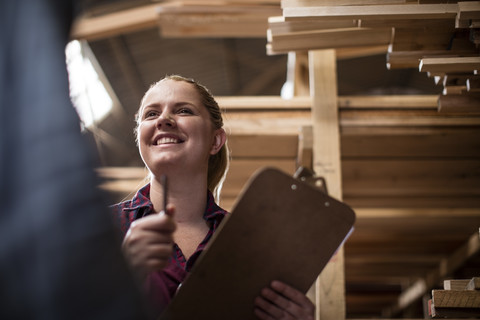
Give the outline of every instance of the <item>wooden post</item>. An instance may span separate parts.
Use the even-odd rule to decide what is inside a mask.
[[[334,49],[309,51],[310,94],[312,99],[313,145],[313,167],[316,174],[325,178],[329,195],[339,200],[342,199],[339,128],[337,98],[336,56]],[[344,255],[342,247],[327,265],[316,282],[316,294],[315,299],[317,320],[338,320],[345,319],[345,296]]]

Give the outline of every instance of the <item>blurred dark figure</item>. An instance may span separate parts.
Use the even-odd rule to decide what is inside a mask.
[[[0,319],[143,319],[143,313],[137,288],[121,254],[120,243],[106,210],[105,201],[96,189],[97,181],[93,169],[95,157],[80,132],[79,120],[70,102],[64,50],[68,37],[75,1],[69,0],[0,0],[0,7],[0,237]]]

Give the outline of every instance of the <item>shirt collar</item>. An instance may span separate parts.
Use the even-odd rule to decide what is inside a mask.
[[[153,205],[150,199],[150,182],[146,185],[138,190],[128,207],[124,208],[124,210],[131,211],[142,209],[149,214],[153,209]],[[212,192],[208,191],[207,194],[207,201],[206,206],[203,217],[206,220],[214,220],[227,214],[227,211],[219,207],[216,203]]]

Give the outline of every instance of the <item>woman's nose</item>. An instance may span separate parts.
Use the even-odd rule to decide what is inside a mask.
[[[167,126],[168,127],[174,127],[175,125],[175,121],[171,114],[166,112],[163,112],[157,119],[157,127]]]

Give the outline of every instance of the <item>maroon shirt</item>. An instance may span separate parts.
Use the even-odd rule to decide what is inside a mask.
[[[207,202],[203,217],[209,226],[209,230],[206,236],[188,260],[187,260],[176,243],[174,246],[174,251],[166,268],[161,271],[151,273],[147,278],[145,282],[145,286],[146,293],[154,308],[157,312],[161,312],[168,304],[172,299],[176,292],[178,287],[184,280],[200,255],[227,212],[216,204],[213,196],[211,192],[206,192]],[[125,235],[133,221],[149,214],[154,213],[153,209],[153,205],[149,198],[150,188],[149,183],[137,192],[135,196],[130,200],[111,206],[111,210],[116,223],[119,225],[123,236]]]

